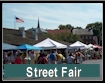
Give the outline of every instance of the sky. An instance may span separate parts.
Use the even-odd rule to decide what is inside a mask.
[[[58,29],[58,26],[62,24],[63,25],[71,24],[72,26],[77,27],[77,26],[80,27],[84,28],[88,25],[86,24],[97,22],[102,22],[103,14],[103,4],[101,3],[3,3],[2,6],[2,27],[16,29],[18,29],[18,27],[25,27],[26,30],[33,27],[36,28],[38,23],[38,16],[39,18],[40,24],[40,28],[47,29]],[[15,16],[24,20],[24,23],[17,23],[15,17]]]

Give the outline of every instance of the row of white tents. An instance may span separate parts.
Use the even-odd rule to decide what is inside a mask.
[[[46,49],[59,49],[64,48],[73,49],[77,48],[78,49],[79,48],[84,49],[97,48],[97,46],[95,46],[92,44],[87,45],[79,41],[77,41],[74,43],[68,46],[61,43],[55,41],[49,38],[48,38],[44,40],[43,41],[38,43],[32,46],[40,47]]]
[[[77,41],[74,43],[68,46],[61,43],[55,41],[49,38],[48,38],[32,46],[43,48],[44,50],[53,49],[60,49],[65,48],[72,49],[76,48],[87,49],[92,48],[96,48],[98,47],[91,44],[87,45],[79,41]],[[3,43],[2,46],[3,48],[1,49],[6,50],[13,50],[14,48],[14,50],[18,49],[17,46],[12,45],[5,43]]]

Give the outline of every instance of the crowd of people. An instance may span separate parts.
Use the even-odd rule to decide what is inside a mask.
[[[36,52],[32,50],[27,52],[25,51],[19,51],[21,50],[15,51],[6,51],[8,52],[4,51],[3,54],[3,64],[64,64],[62,63],[71,64],[81,64],[85,59],[86,61],[87,57],[82,50],[78,49],[80,50],[74,51],[72,52],[68,51],[68,54],[64,53],[61,52],[63,51],[57,50],[59,51],[52,50],[46,53],[47,52],[41,52],[43,51],[39,52]],[[95,53],[94,51],[94,56],[92,57],[96,58],[100,58],[102,56],[101,52],[97,55],[96,51]],[[92,56],[88,56],[90,60],[91,57]]]
[[[101,49],[100,51],[90,51],[90,53],[86,52],[89,54],[84,53],[83,51],[79,49],[80,50],[75,51],[75,50],[71,52],[69,51],[65,52],[60,50],[57,51],[53,50],[45,52],[46,51],[42,52],[43,51],[39,52],[36,52],[32,50],[27,52],[28,51],[19,51],[21,50],[13,51],[3,51],[3,64],[65,64],[63,63],[70,64],[81,64],[84,60],[91,59],[98,59],[102,58],[102,53]],[[4,69],[3,71],[3,77],[4,75]]]

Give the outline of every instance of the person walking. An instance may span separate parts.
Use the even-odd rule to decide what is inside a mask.
[[[20,54],[18,54],[14,62],[16,64],[23,64],[21,57],[20,59]]]
[[[48,64],[47,54],[43,53],[42,53],[39,58],[38,63],[39,64]]]
[[[71,52],[67,58],[67,63],[69,64],[73,64],[73,61],[75,57],[74,58]]]
[[[55,64],[57,59],[56,56],[55,52],[54,51],[53,49],[51,54],[50,54],[48,58],[50,59],[50,63],[53,64]]]
[[[63,58],[63,54],[62,56],[61,51],[58,51],[57,58],[57,64],[62,64]]]

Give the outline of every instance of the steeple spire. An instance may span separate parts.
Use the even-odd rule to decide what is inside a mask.
[[[38,18],[38,24],[37,28],[40,28],[39,20],[39,16]]]

